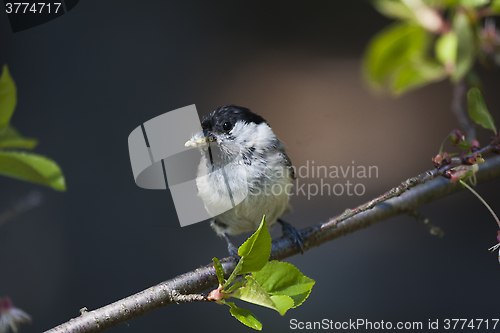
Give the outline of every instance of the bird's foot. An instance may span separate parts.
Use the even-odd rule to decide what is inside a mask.
[[[237,247],[233,245],[228,236],[227,233],[224,233],[223,235],[227,243],[228,247],[228,251],[230,255],[236,259],[236,262],[239,262],[240,258],[240,257],[238,254],[238,249]]]
[[[302,255],[304,250],[303,245],[303,238],[301,232],[296,228],[290,224],[286,222],[281,219],[276,220],[282,225],[282,230],[284,235],[285,235],[294,241],[294,244],[300,248],[300,251]]]

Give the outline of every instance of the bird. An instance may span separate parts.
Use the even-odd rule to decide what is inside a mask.
[[[303,253],[302,236],[297,229],[279,217],[292,210],[289,200],[292,181],[296,179],[295,171],[287,154],[285,144],[277,138],[267,121],[247,108],[234,105],[226,105],[217,108],[203,118],[201,123],[202,131],[193,134],[184,146],[199,147],[201,157],[197,172],[196,183],[198,194],[202,199],[206,209],[212,217],[211,224],[217,235],[224,237],[227,242],[229,253],[238,259],[237,250],[230,240],[229,236],[256,230],[265,214],[268,229],[272,227],[276,222],[280,223],[284,234],[290,237]]]

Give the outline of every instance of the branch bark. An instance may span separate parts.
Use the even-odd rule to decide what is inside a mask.
[[[430,171],[407,181],[383,195],[355,209],[347,211],[338,217],[302,230],[304,251],[329,241],[401,214],[411,214],[417,207],[460,190],[462,186],[458,183],[453,183],[443,177],[435,178],[453,166],[451,165],[443,168]],[[155,309],[175,303],[180,303],[198,301],[206,301],[206,297],[199,293],[218,284],[213,266],[211,264],[176,277],[121,300],[92,311],[84,311],[82,315],[45,332],[100,332],[137,317]],[[300,251],[289,238],[284,237],[273,240],[271,260],[280,260],[298,254]],[[477,175],[478,183],[500,177],[500,156],[496,156],[480,166]],[[234,258],[229,257],[221,260],[226,278],[230,275],[236,264]]]

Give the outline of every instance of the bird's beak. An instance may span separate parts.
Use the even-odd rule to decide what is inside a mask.
[[[204,130],[203,133],[204,136],[206,141],[208,142],[212,142],[215,141],[216,138],[215,137],[210,131],[206,130]]]

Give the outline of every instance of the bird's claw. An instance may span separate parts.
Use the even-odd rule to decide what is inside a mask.
[[[229,239],[228,235],[225,232],[224,234],[224,238],[225,238],[228,245],[228,251],[231,256],[235,258],[236,262],[239,262],[240,258],[241,259],[239,255],[238,254],[238,248],[232,244],[232,243]]]
[[[304,253],[303,240],[303,238],[301,232],[296,228],[290,224],[280,219],[276,220],[282,225],[282,228],[283,234],[290,238],[294,242],[295,246],[296,244],[299,248],[302,255]]]

